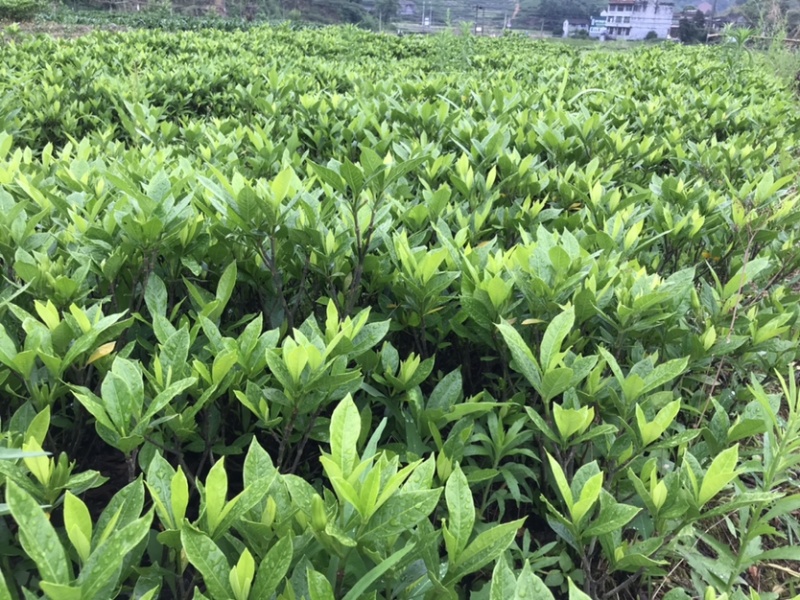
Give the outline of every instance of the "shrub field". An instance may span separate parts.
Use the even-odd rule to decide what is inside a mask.
[[[348,28],[310,30],[258,27],[246,31],[96,33],[71,41],[6,33],[0,48],[0,499],[0,600],[293,599],[779,599],[800,594],[800,396],[797,385],[800,250],[797,182],[800,121],[796,99],[759,56],[734,47],[643,46],[623,52],[579,49],[518,38],[380,36]]]

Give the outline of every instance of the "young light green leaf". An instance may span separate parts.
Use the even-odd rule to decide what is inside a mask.
[[[643,445],[646,446],[660,438],[666,430],[672,423],[680,410],[681,402],[679,399],[669,403],[660,410],[652,422],[647,422],[645,415],[639,404],[636,405],[636,419]]]
[[[142,373],[134,363],[122,357],[118,356],[114,361],[111,372],[107,373],[101,385],[101,391],[103,407],[113,423],[113,430],[123,438],[131,432],[134,422],[138,420],[142,413],[143,394]]]
[[[255,573],[255,562],[249,550],[245,548],[240,557],[238,562],[231,570],[229,574],[229,582],[234,594],[235,600],[248,600]]]
[[[571,512],[574,501],[570,486],[559,463],[548,453],[547,455],[556,484],[569,511]]]
[[[41,581],[39,585],[41,588],[49,598],[61,600],[81,600],[82,596],[80,588],[68,585],[54,583],[46,581]],[[27,598],[36,597],[31,594],[28,596],[24,596]],[[0,591],[0,597],[3,596],[2,591]]]
[[[91,553],[92,521],[88,509],[84,503],[70,492],[67,490],[64,500],[64,524],[69,539],[79,556],[82,562],[86,561]]]
[[[222,518],[222,514],[227,500],[228,483],[227,474],[224,465],[224,457],[215,463],[213,467],[209,470],[205,485],[205,513],[208,524],[208,530],[214,532]]]
[[[184,519],[189,500],[189,496],[188,481],[180,465],[171,480],[170,485],[171,503],[172,513],[176,524],[181,523]]]
[[[32,438],[37,442],[40,447],[44,446],[45,439],[49,430],[51,411],[49,406],[47,406],[32,419],[26,430],[24,438],[26,441]]]
[[[698,502],[701,507],[720,492],[725,486],[737,476],[736,468],[738,461],[738,444],[737,444],[723,451],[715,457],[702,480],[698,496]]]
[[[172,501],[171,483],[175,475],[175,470],[160,454],[156,454],[147,467],[145,484],[153,501],[156,513],[164,528],[178,529],[181,521],[176,519],[171,511]]]
[[[599,498],[602,487],[604,473],[600,472],[588,479],[584,484],[580,492],[580,498],[575,502],[570,510],[570,514],[574,525],[578,526],[594,505]]]
[[[326,167],[312,162],[310,165],[318,179],[322,182],[331,186],[334,190],[340,194],[344,194],[346,187],[344,179],[336,172]]]
[[[349,478],[358,457],[357,450],[357,442],[359,438],[361,429],[361,419],[357,408],[349,393],[338,405],[331,416],[330,431],[331,454],[334,461],[341,469],[344,478]]]
[[[542,371],[546,373],[556,367],[562,358],[561,347],[564,341],[571,331],[574,323],[575,314],[574,307],[570,305],[566,310],[555,317],[548,326],[542,339],[540,350],[540,363]]]
[[[270,185],[276,203],[280,204],[288,196],[294,193],[294,183],[297,178],[296,174],[291,167],[286,167],[274,178]]]
[[[558,404],[553,404],[553,418],[562,440],[566,441],[575,434],[583,433],[591,423],[594,418],[594,408],[584,406],[579,409],[566,409]]]

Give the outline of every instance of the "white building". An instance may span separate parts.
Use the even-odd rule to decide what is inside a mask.
[[[673,15],[673,5],[672,1],[644,0],[610,0],[609,7],[600,14],[605,18],[606,34],[616,39],[625,40],[643,40],[652,31],[660,40],[668,37],[672,23]]]
[[[589,19],[568,19],[563,22],[562,32],[562,36],[566,38],[578,32],[583,31],[589,32],[590,25],[591,23]]]

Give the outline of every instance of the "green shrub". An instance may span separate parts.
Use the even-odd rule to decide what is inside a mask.
[[[47,9],[48,5],[47,0],[0,0],[0,19],[18,20],[23,19],[28,19]]]
[[[796,368],[800,335],[798,169],[800,124],[792,91],[740,43],[721,48],[642,45],[622,53],[510,37],[378,36],[351,27],[305,30],[286,25],[239,30],[98,32],[69,42],[34,36],[3,46],[3,79],[14,83],[0,95],[0,483],[6,506],[0,506],[0,597],[210,599],[536,597],[754,598],[757,583],[765,600],[795,593],[795,554],[800,408]]]

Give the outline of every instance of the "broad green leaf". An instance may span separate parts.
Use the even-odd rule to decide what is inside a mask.
[[[141,427],[149,427],[151,419],[177,396],[182,393],[187,389],[197,383],[197,379],[192,377],[179,380],[172,383],[155,397],[147,408],[146,413],[142,416]]]
[[[122,437],[126,436],[132,431],[134,422],[138,421],[142,413],[143,393],[141,372],[134,363],[122,357],[118,357],[114,360],[112,371],[107,374],[101,385],[101,391],[103,407],[113,423],[113,430]]]
[[[554,600],[553,594],[541,579],[536,575],[533,572],[528,561],[526,561],[520,574],[517,583],[514,595],[512,600]]]
[[[290,537],[283,537],[276,542],[266,554],[259,565],[254,585],[251,592],[251,596],[254,600],[262,598],[269,598],[277,589],[280,583],[286,575],[292,561],[293,545]]]
[[[324,166],[312,162],[309,163],[318,179],[322,182],[331,186],[334,190],[340,194],[344,194],[346,188],[344,179],[336,172]]]
[[[122,528],[116,530],[101,544],[95,549],[84,565],[75,583],[80,586],[82,599],[91,600],[102,600],[100,597],[110,584],[115,587],[126,556],[138,546],[149,533],[153,515],[152,510],[145,515]]]
[[[11,513],[19,528],[19,536],[22,547],[35,564],[43,580],[49,581],[56,584],[68,585],[71,579],[70,568],[66,553],[55,530],[46,515],[35,500],[12,480],[7,480],[6,487],[6,499]]]
[[[508,600],[513,598],[517,584],[516,578],[505,560],[501,558],[496,564],[493,571],[489,596],[489,600]]]
[[[412,530],[417,523],[431,514],[437,505],[442,490],[438,489],[410,491],[401,490],[391,497],[373,515],[359,540],[363,542],[385,540],[402,532]]]
[[[657,365],[643,380],[643,386],[638,395],[645,394],[650,392],[673,380],[682,374],[687,368],[689,357],[670,360],[665,363]],[[628,398],[632,401],[636,398]]]
[[[514,361],[512,364],[513,368],[522,374],[528,381],[535,390],[540,391],[542,386],[542,378],[541,371],[532,353],[530,348],[524,341],[517,331],[507,321],[503,321],[497,326],[511,352]]]
[[[360,193],[364,184],[364,178],[362,170],[348,159],[346,159],[341,166],[340,173],[346,181],[350,188],[353,195],[357,197]]]
[[[386,559],[381,561],[374,567],[360,578],[356,584],[352,586],[342,600],[358,600],[362,598],[367,591],[376,581],[380,580],[387,571],[396,567],[402,560],[407,555],[416,549],[416,545],[411,543],[396,551]]]
[[[308,588],[309,592],[310,600],[335,600],[332,586],[326,577],[322,574],[309,567],[307,571]]]
[[[511,545],[517,532],[524,522],[525,518],[510,522],[497,525],[478,535],[464,550],[456,563],[452,565],[452,573],[449,569],[445,582],[455,581],[468,574],[475,572],[498,558]]]
[[[462,377],[459,370],[454,370],[441,379],[429,396],[427,407],[428,410],[438,410],[447,411],[458,401],[462,394]]]
[[[564,341],[571,331],[574,323],[574,308],[570,305],[566,310],[555,317],[548,326],[542,339],[540,350],[540,363],[542,371],[546,374],[551,370],[556,367],[561,358],[561,347]]]
[[[698,502],[701,507],[705,505],[708,501],[718,494],[721,490],[737,476],[736,468],[738,461],[738,444],[737,444],[723,451],[715,457],[702,480],[698,496]]]
[[[236,283],[237,275],[237,265],[236,261],[232,261],[225,269],[219,280],[216,292],[216,300],[220,303],[215,311],[216,314],[210,318],[218,318],[227,304],[233,292]]]
[[[455,537],[456,546],[450,560],[457,561],[460,554],[466,546],[471,536],[475,520],[475,510],[473,498],[467,479],[459,465],[456,465],[445,486],[445,497],[448,510],[448,518],[447,525],[448,531]]]
[[[278,478],[279,474],[270,456],[262,447],[254,437],[250,444],[244,463],[244,471],[243,475],[245,486],[257,484],[266,484],[271,485],[274,480]]]
[[[120,490],[111,500],[101,514],[95,526],[92,541],[92,549],[96,548],[106,540],[112,532],[127,525],[140,517],[144,504],[144,487],[141,477]]]
[[[526,407],[526,412],[537,430],[543,434],[550,440],[555,443],[559,443],[559,439],[540,414],[536,410],[531,407]]]
[[[159,315],[165,317],[167,313],[168,294],[164,282],[154,273],[150,273],[145,290],[145,302],[151,316]]]
[[[572,369],[564,367],[557,367],[545,373],[541,384],[540,393],[544,401],[546,402],[560,395],[570,388],[573,377],[573,373]]]
[[[612,532],[625,526],[640,512],[640,508],[624,504],[616,503],[613,499],[611,504],[601,506],[601,510],[593,523],[585,532],[585,536],[600,536]]]
[[[574,502],[573,495],[569,484],[559,463],[548,453],[548,458],[552,473],[557,485],[557,486],[568,509],[571,513]]]
[[[725,285],[722,291],[722,300],[726,300],[738,292],[742,288],[755,279],[757,275],[769,266],[770,260],[767,258],[757,258],[746,263]]]
[[[202,576],[208,591],[213,598],[228,599],[235,597],[228,579],[230,566],[225,556],[217,545],[204,533],[185,523],[181,530],[181,540],[189,562],[196,567]]]
[[[181,523],[171,510],[172,506],[172,500],[171,484],[176,473],[172,466],[160,454],[156,454],[147,467],[145,484],[153,501],[157,516],[165,528],[179,529]]]
[[[361,419],[357,408],[349,394],[336,406],[331,417],[330,430],[331,455],[334,462],[339,465],[345,478],[349,477],[358,458],[357,445],[361,429]]]
[[[5,579],[3,572],[0,569],[0,600],[12,600],[12,597]]]
[[[568,578],[569,592],[569,600],[593,600],[575,585],[571,578]]]

